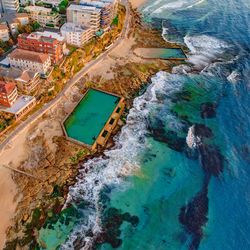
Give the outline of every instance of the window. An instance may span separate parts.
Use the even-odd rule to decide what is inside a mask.
[[[109,122],[110,125],[113,125],[115,120],[112,118],[111,118]]]
[[[103,134],[102,132],[102,137],[106,138],[105,137],[107,136],[108,132],[108,131],[104,130]]]
[[[116,113],[120,113],[121,109],[119,106],[116,110]]]

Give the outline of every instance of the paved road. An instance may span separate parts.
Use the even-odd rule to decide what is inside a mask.
[[[125,0],[121,2],[125,5],[126,9],[126,14],[124,26],[120,36],[119,37],[112,45],[111,47],[104,52],[94,60],[86,64],[84,68],[82,69],[72,78],[68,82],[62,91],[58,96],[48,103],[46,104],[39,110],[33,114],[18,126],[13,132],[6,136],[6,138],[0,145],[0,150],[2,150],[7,144],[11,142],[12,139],[28,125],[32,122],[36,120],[58,103],[68,90],[73,86],[85,75],[86,75],[91,68],[96,65],[101,61],[124,40],[127,36],[129,28],[130,20],[131,16],[130,15],[130,9],[127,0]]]

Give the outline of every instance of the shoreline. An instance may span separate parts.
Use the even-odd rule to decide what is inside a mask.
[[[123,42],[117,45],[112,52],[107,55],[104,59],[92,68],[88,73],[85,82],[76,84],[73,88],[75,89],[75,93],[68,93],[68,97],[66,97],[66,104],[62,104],[63,100],[57,105],[60,109],[52,111],[53,114],[38,119],[30,128],[26,128],[21,140],[15,139],[15,143],[19,141],[19,147],[23,152],[15,155],[16,161],[23,162],[22,168],[30,164],[36,164],[32,161],[32,157],[37,156],[37,148],[49,145],[49,152],[46,152],[45,162],[53,166],[57,164],[62,165],[68,164],[65,174],[69,174],[70,183],[68,183],[64,180],[62,188],[62,194],[60,208],[64,202],[68,187],[74,184],[79,170],[79,162],[84,162],[89,158],[96,157],[96,155],[88,153],[76,163],[68,163],[69,159],[55,159],[50,155],[55,154],[65,154],[65,150],[71,150],[72,145],[63,139],[62,131],[58,123],[62,118],[79,97],[76,92],[82,92],[86,89],[88,84],[103,88],[104,90],[124,95],[129,102],[131,103],[143,84],[143,82],[147,82],[155,73],[162,69],[168,71],[175,65],[171,61],[151,60],[144,60],[135,56],[133,52],[134,47],[143,44],[144,37],[143,34],[146,34],[154,40],[152,43],[159,43],[162,34],[157,35],[153,32],[137,25],[135,20],[133,20],[130,29],[131,34],[124,38]],[[24,177],[13,174],[15,189],[16,193],[19,192],[24,196],[34,191],[28,189],[31,181]],[[15,222],[17,220],[22,224],[28,223],[32,218],[31,214],[18,212],[18,218],[14,218]],[[54,193],[57,182],[52,174],[47,181],[50,185],[45,187],[50,195]],[[12,228],[9,228],[8,235],[8,242],[13,241],[16,236]],[[102,155],[105,149],[112,147],[113,137],[121,127],[121,125],[112,136],[109,142],[99,155]],[[140,39],[139,44],[136,43],[131,31],[136,29]],[[74,154],[70,152],[71,153],[65,156],[69,158],[74,156],[81,148],[75,148]],[[132,12],[133,19],[139,18],[137,14]],[[13,153],[13,144],[9,149],[9,154]],[[126,72],[128,71],[132,72],[132,79]],[[42,146],[37,140],[42,137]],[[28,169],[37,174],[38,170]],[[22,145],[26,145],[28,139],[29,143],[24,149]],[[38,191],[44,185],[35,184],[39,186]],[[10,163],[12,159],[8,156],[4,157],[11,160],[7,163]],[[25,178],[26,186],[21,183]],[[29,197],[24,197],[27,203]],[[11,221],[11,216],[5,225]],[[35,211],[36,205],[31,211]],[[98,76],[105,76],[104,79]],[[48,171],[45,168],[41,171]],[[25,206],[26,202],[20,205]],[[68,144],[66,146],[59,143]],[[59,174],[58,178],[63,178]],[[0,153],[2,157],[4,152]],[[18,146],[15,144],[14,149]],[[131,1],[137,3],[139,1]],[[118,78],[120,82],[118,86]],[[124,55],[121,58],[120,54]],[[59,139],[59,142],[54,142]],[[43,163],[41,161],[40,167]],[[45,199],[47,197],[41,196]],[[123,86],[124,82],[126,86]]]

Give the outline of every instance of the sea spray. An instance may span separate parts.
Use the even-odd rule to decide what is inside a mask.
[[[148,87],[146,92],[141,96],[135,98],[133,105],[128,114],[126,125],[122,128],[121,132],[115,139],[115,146],[110,150],[106,150],[103,157],[95,158],[84,164],[77,179],[77,183],[72,187],[70,187],[68,196],[66,206],[73,205],[77,206],[77,202],[88,201],[89,205],[84,208],[83,213],[87,215],[81,220],[75,228],[69,239],[61,248],[64,249],[74,249],[74,242],[79,241],[79,236],[82,240],[80,246],[91,245],[91,238],[87,235],[90,230],[95,235],[103,231],[100,218],[102,211],[102,206],[100,198],[100,194],[104,187],[108,187],[122,189],[126,188],[127,183],[125,177],[138,171],[138,166],[140,166],[140,156],[144,150],[148,147],[146,137],[148,133],[147,128],[148,118],[152,110],[162,105],[159,101],[161,95],[165,96],[170,95],[179,89],[182,85],[178,78],[165,72],[159,72],[156,76],[152,78],[152,84]],[[171,117],[169,113],[169,118]]]

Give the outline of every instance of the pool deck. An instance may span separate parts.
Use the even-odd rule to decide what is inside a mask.
[[[64,133],[67,139],[67,140],[72,141],[72,142],[83,146],[93,151],[95,151],[98,146],[104,147],[107,142],[113,130],[117,124],[123,111],[125,106],[125,102],[123,97],[110,92],[95,88],[91,88],[86,91],[82,97],[71,110],[66,116],[61,123]],[[92,90],[93,90],[101,92],[110,95],[114,96],[119,98],[119,101],[112,111],[111,115],[108,118],[105,124],[100,131],[92,145],[79,140],[73,138],[69,136],[65,126],[65,123],[75,110],[83,99],[84,99],[91,89]],[[114,120],[112,124],[110,124],[111,119]],[[116,112],[119,107],[120,112]],[[103,136],[103,135],[105,131],[105,136]]]

